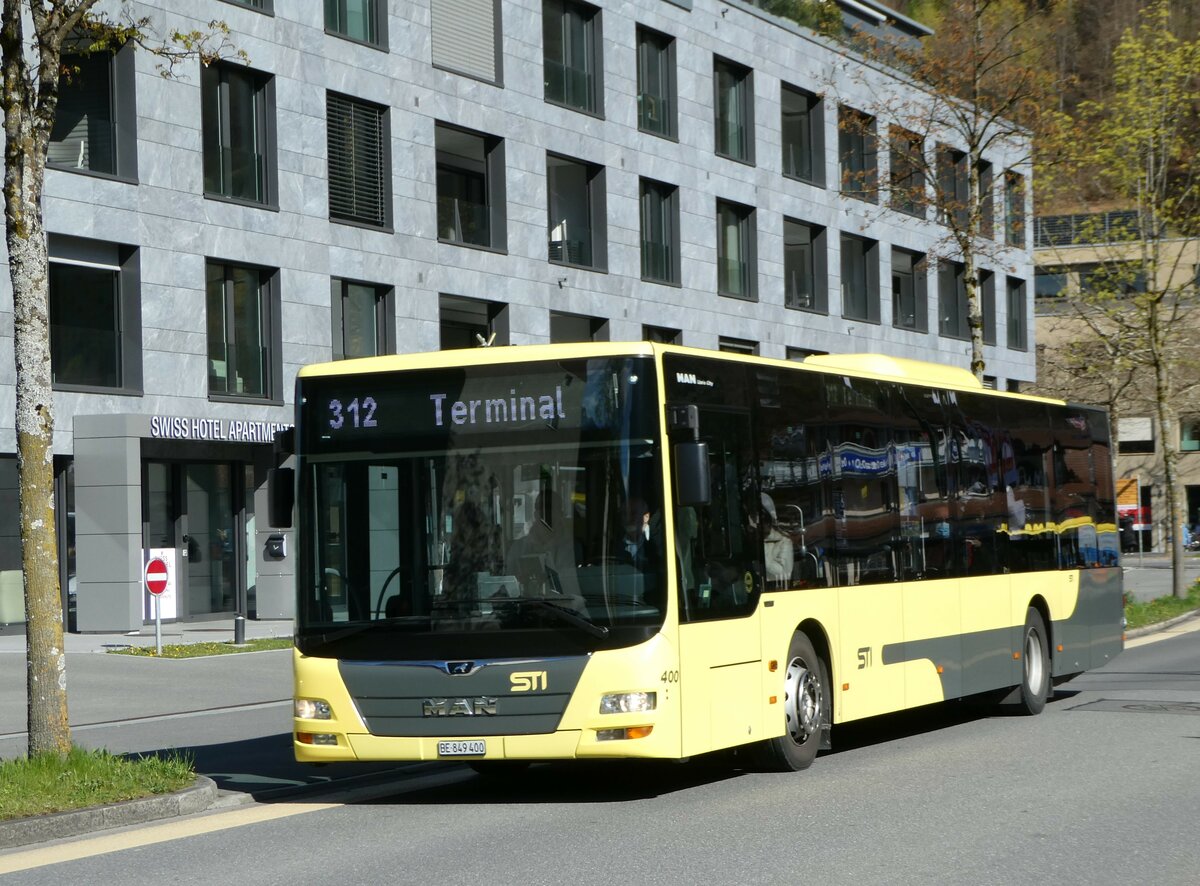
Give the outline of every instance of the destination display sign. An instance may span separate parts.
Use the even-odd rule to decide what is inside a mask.
[[[335,376],[302,380],[304,434],[317,449],[340,441],[365,443],[372,439],[401,435],[411,440],[452,436],[544,432],[557,434],[624,427],[632,420],[641,425],[645,419],[632,419],[632,404],[653,395],[653,367],[639,359],[610,359],[505,367],[501,373],[489,367]]]

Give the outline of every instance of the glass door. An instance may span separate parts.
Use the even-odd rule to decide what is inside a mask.
[[[233,466],[226,463],[211,464],[195,463],[184,466],[186,505],[186,534],[188,541],[186,600],[185,613],[190,616],[234,611],[239,583],[239,553],[245,549],[239,537],[234,502],[242,503],[235,495]]]

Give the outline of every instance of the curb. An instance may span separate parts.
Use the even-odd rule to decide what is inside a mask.
[[[0,851],[35,843],[39,843],[163,819],[193,814],[209,809],[217,801],[218,789],[214,781],[200,774],[192,786],[171,794],[159,795],[102,806],[0,822]]]
[[[1125,635],[1127,639],[1135,639],[1144,636],[1166,631],[1180,624],[1200,617],[1200,610],[1195,610],[1162,622],[1127,631]]]

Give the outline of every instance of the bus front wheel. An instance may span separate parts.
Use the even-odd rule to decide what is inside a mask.
[[[816,756],[820,745],[822,730],[829,720],[828,674],[826,664],[817,654],[808,636],[799,632],[794,634],[789,647],[785,676],[784,699],[785,733],[781,736],[767,740],[760,745],[760,761],[764,769],[775,771],[797,771],[809,768]]]
[[[1029,607],[1024,628],[1021,653],[1023,665],[1019,697],[1019,710],[1023,713],[1033,715],[1039,714],[1045,707],[1050,689],[1050,663],[1048,642],[1044,619],[1036,608]]]

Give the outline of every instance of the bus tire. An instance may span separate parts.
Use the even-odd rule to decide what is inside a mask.
[[[807,634],[796,632],[790,643],[785,671],[784,702],[785,731],[783,735],[761,743],[758,756],[762,768],[771,771],[787,772],[804,770],[811,765],[819,749],[823,727],[828,724],[830,707],[828,669],[824,661],[817,654]]]
[[[1022,677],[1018,697],[1018,711],[1023,714],[1034,715],[1041,713],[1045,706],[1050,692],[1050,663],[1048,639],[1044,620],[1037,608],[1029,607],[1022,635]]]

